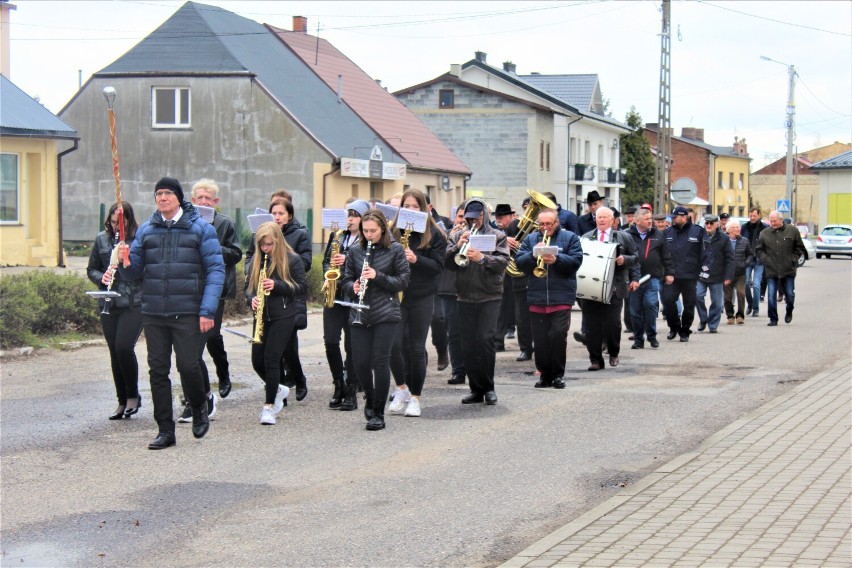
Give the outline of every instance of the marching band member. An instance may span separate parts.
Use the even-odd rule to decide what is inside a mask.
[[[357,409],[357,378],[352,368],[351,349],[351,340],[349,328],[349,308],[336,303],[331,307],[325,306],[323,310],[323,338],[326,356],[333,379],[334,391],[328,406],[332,409],[349,410]],[[342,273],[348,249],[356,243],[360,235],[359,228],[361,217],[369,208],[367,201],[351,198],[346,202],[347,218],[347,228],[338,236],[331,234],[324,255],[323,265],[324,273],[333,267]],[[331,256],[332,243],[336,237],[338,241],[339,253]],[[341,356],[340,347],[341,332],[344,332],[344,343],[345,359]],[[335,299],[342,299],[341,288],[337,285]]]
[[[640,270],[634,241],[629,235],[614,228],[614,219],[612,210],[606,207],[599,207],[595,213],[596,229],[583,235],[583,237],[605,243],[615,243],[619,247],[615,259],[616,266],[613,285],[608,303],[589,300],[583,303],[583,319],[586,323],[586,345],[591,363],[588,370],[593,371],[601,370],[605,367],[601,345],[606,344],[609,355],[609,365],[615,368],[619,363],[621,331],[621,311],[624,297],[639,287]]]
[[[408,232],[407,246],[404,250],[406,259],[410,267],[410,279],[401,303],[401,333],[397,334],[391,356],[391,367],[397,386],[389,410],[392,414],[402,413],[406,416],[418,418],[421,414],[420,398],[425,381],[427,362],[426,341],[434,310],[434,299],[442,271],[447,242],[444,232],[437,227],[431,215],[427,215],[425,233]],[[401,208],[427,213],[426,197],[420,190],[410,189],[404,193],[401,200]],[[406,229],[396,222],[394,232],[396,242],[404,243]]]
[[[540,231],[529,234],[522,244],[515,261],[518,268],[528,275],[527,299],[533,336],[535,364],[541,375],[534,388],[565,388],[564,374],[566,361],[567,335],[570,328],[571,310],[575,302],[577,284],[576,273],[583,261],[583,253],[578,236],[560,225],[556,210],[546,208],[539,211],[537,220]],[[538,257],[533,254],[535,248],[543,246],[546,238],[548,246],[558,247],[558,254],[544,254]]]
[[[109,421],[127,418],[137,413],[142,403],[138,388],[138,363],[134,349],[142,329],[141,296],[141,281],[118,278],[117,265],[113,266],[112,254],[117,244],[119,228],[119,206],[123,209],[126,242],[133,242],[138,226],[133,209],[128,202],[113,203],[109,210],[103,231],[99,233],[92,247],[87,272],[89,279],[102,290],[110,289],[121,295],[109,300],[110,309],[104,308],[105,299],[99,300],[101,311],[100,318],[105,339],[110,353],[111,367],[118,403],[115,413],[109,416]]]
[[[249,276],[246,280],[246,297],[252,309],[257,312],[255,320],[255,337],[260,336],[260,342],[252,345],[252,367],[266,385],[265,403],[260,414],[260,423],[264,425],[275,425],[277,416],[282,410],[289,393],[289,388],[280,384],[280,367],[283,351],[295,329],[295,320],[297,309],[295,298],[307,292],[307,280],[300,257],[289,248],[277,223],[263,223],[255,235],[255,245],[259,253],[254,256],[246,272]],[[262,334],[257,328],[262,326]]]
[[[469,228],[453,237],[447,247],[445,258],[445,267],[456,272],[456,287],[458,294],[459,320],[465,322],[466,330],[460,335],[471,392],[462,399],[462,404],[485,403],[492,406],[498,402],[494,387],[494,371],[496,355],[494,339],[503,291],[503,279],[510,257],[509,249],[505,233],[491,227],[488,222],[488,212],[482,199],[474,198],[467,203],[463,214]],[[469,245],[470,234],[475,230],[477,235],[496,235],[496,246],[494,252],[484,253]]]
[[[399,332],[400,312],[399,293],[407,288],[410,276],[410,268],[403,247],[398,243],[392,242],[387,221],[381,211],[370,209],[361,218],[359,243],[350,248],[346,258],[344,274],[341,285],[344,296],[358,298],[358,305],[369,306],[363,309],[352,307],[350,311],[350,326],[353,366],[366,396],[364,413],[368,421],[366,428],[371,431],[385,428],[384,411],[390,384],[389,358],[395,335]]]
[[[460,337],[460,329],[458,317],[458,308],[456,286],[455,287],[456,271],[443,270],[437,292],[444,315],[448,336],[448,347],[451,376],[447,383],[452,385],[457,384],[464,384],[466,380],[466,373]],[[454,223],[448,236],[448,241],[458,237],[467,227],[464,217],[464,209],[467,202],[462,202],[456,209]]]

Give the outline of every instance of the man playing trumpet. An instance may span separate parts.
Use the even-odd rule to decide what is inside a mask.
[[[496,356],[494,338],[503,292],[503,278],[510,256],[506,235],[488,224],[489,215],[485,203],[476,197],[466,204],[464,217],[470,228],[450,236],[445,259],[445,267],[456,272],[456,288],[458,295],[458,311],[459,321],[464,323],[465,328],[461,334],[461,341],[471,393],[462,399],[463,404],[482,403],[493,405],[498,402],[494,387],[494,372]],[[470,244],[470,237],[474,230],[476,235],[496,235],[495,251],[485,252],[478,250]]]
[[[531,233],[523,242],[515,260],[517,267],[530,277],[528,281],[527,300],[529,307],[536,367],[541,373],[539,381],[535,384],[536,388],[565,388],[564,375],[566,361],[567,335],[570,327],[571,311],[576,299],[576,274],[583,261],[583,252],[577,234],[561,227],[555,209],[542,209],[538,214],[538,232]],[[535,249],[546,245],[557,248],[556,254],[535,254]]]

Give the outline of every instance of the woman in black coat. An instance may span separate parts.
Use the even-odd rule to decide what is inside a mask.
[[[93,245],[87,269],[88,278],[102,290],[109,289],[118,293],[118,297],[99,300],[103,333],[110,352],[111,366],[119,407],[108,419],[115,420],[127,418],[137,413],[142,404],[138,389],[138,363],[135,353],[135,345],[140,335],[142,327],[141,302],[141,280],[128,281],[120,279],[117,271],[118,257],[113,255],[119,236],[119,205],[123,211],[125,226],[125,242],[130,243],[134,238],[138,225],[131,205],[126,202],[112,204],[110,208],[104,226],[105,230],[99,233]],[[109,313],[103,313],[104,304],[109,301]]]
[[[370,307],[366,309],[350,308],[350,327],[354,370],[366,395],[365,410],[368,430],[379,430],[385,428],[384,409],[390,385],[389,359],[394,338],[399,333],[400,311],[399,293],[407,288],[410,276],[410,269],[403,247],[398,243],[391,241],[387,220],[379,210],[371,209],[362,216],[360,224],[360,242],[352,247],[347,255],[341,287],[343,296],[350,298],[353,303]],[[354,386],[347,386],[347,395],[355,394],[348,392]]]

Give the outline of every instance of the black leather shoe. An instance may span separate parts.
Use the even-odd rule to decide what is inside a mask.
[[[588,367],[588,371],[598,371],[603,369],[603,365],[598,363],[593,363]]]
[[[232,385],[230,380],[220,380],[218,390],[222,399],[226,398],[230,393],[232,389]]]
[[[611,367],[616,367],[618,366],[620,361],[618,356],[610,356],[609,359],[609,363]]]
[[[707,325],[707,323],[705,322],[700,322],[697,328],[697,331],[702,332],[706,329]]]
[[[637,341],[632,344],[631,349],[644,349],[644,343],[642,342]]]
[[[148,445],[148,450],[159,450],[167,448],[176,445],[176,440],[175,435],[167,432],[160,432],[156,438]]]
[[[778,324],[778,322],[774,320],[772,320],[766,325],[769,326],[777,326]]]
[[[515,339],[515,330],[511,329],[507,331],[506,338],[509,339]]]
[[[472,392],[466,396],[461,400],[462,404],[469,404],[480,403],[484,402],[484,395]]]
[[[789,313],[786,313],[784,320],[787,324],[791,323],[792,319],[792,312],[787,312]]]
[[[541,379],[534,384],[534,388],[549,388],[553,386],[553,382],[542,379]]]
[[[126,408],[124,412],[125,419],[131,416],[138,413],[141,407],[142,399],[140,394],[137,398],[136,406],[133,408]]]
[[[369,421],[375,414],[373,406],[373,400],[369,397],[365,397],[364,406],[364,415],[366,420]]]
[[[553,381],[553,388],[558,389],[564,389],[566,386],[566,384],[563,378],[564,377],[556,377]]]
[[[687,342],[689,341],[689,337],[688,335],[684,335],[680,337],[680,342]]]
[[[585,345],[585,337],[582,333],[578,332],[574,332],[573,334],[573,338],[578,342],[584,345]]]
[[[649,339],[649,343],[652,348],[659,348],[659,342],[655,339]]]
[[[445,352],[438,355],[437,370],[442,371],[449,366],[449,361],[448,354]]]
[[[124,405],[119,405],[116,410],[114,414],[109,416],[107,420],[119,420],[124,418],[126,406]]]
[[[205,401],[198,409],[193,408],[192,431],[193,435],[197,440],[205,436],[209,429],[208,406]]]
[[[464,375],[454,375],[446,382],[451,385],[465,384],[466,379]]]
[[[484,396],[485,404],[488,405],[495,405],[498,401],[496,393],[493,391],[487,391]]]
[[[380,430],[385,428],[385,424],[384,417],[378,414],[374,414],[369,420],[366,425],[366,429],[372,431]]]
[[[677,332],[675,331],[670,331],[667,335],[667,339],[669,340],[673,340],[677,336]]]
[[[308,389],[307,386],[298,387],[297,385],[296,390],[296,399],[297,401],[301,401],[306,397],[308,393]]]
[[[532,353],[531,353],[527,351],[522,351],[521,354],[515,360],[519,362],[528,361],[532,359]]]
[[[495,346],[495,351],[498,352],[505,352],[505,345],[499,345],[499,344]]]

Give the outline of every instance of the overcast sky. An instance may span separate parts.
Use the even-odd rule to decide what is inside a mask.
[[[614,117],[623,121],[630,106],[635,106],[645,122],[657,122],[658,106],[661,14],[659,1],[477,2],[473,1],[385,2],[267,2],[207,0],[206,4],[216,5],[256,21],[291,30],[293,15],[307,16],[310,33],[321,35],[392,92],[448,72],[450,64],[469,61],[477,50],[487,53],[487,62],[500,67],[505,60],[515,63],[519,74],[597,73]],[[755,2],[714,0],[672,2],[672,125],[677,135],[684,126],[703,127],[708,144],[731,145],[735,136],[746,137],[754,170],[786,152],[785,121],[789,63],[796,66],[799,76],[796,88],[796,146],[802,151],[837,141],[852,142],[852,1],[760,1]],[[97,2],[12,0],[17,7],[11,14],[11,79],[56,114],[78,89],[78,69],[84,82],[148,35],[184,3],[167,0]],[[763,54],[785,65],[759,59]]]

